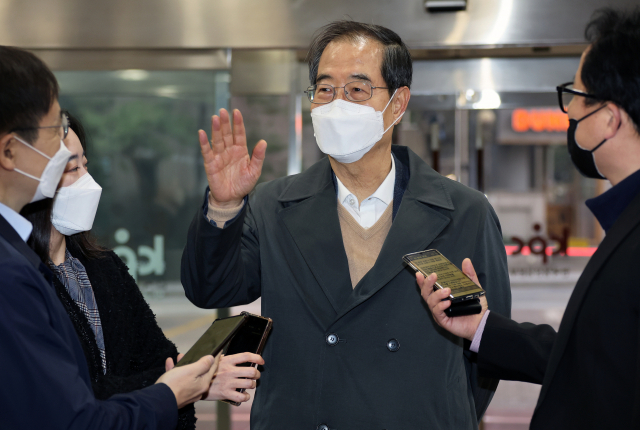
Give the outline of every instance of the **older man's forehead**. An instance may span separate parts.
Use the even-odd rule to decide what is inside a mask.
[[[336,78],[329,69],[337,66],[352,67],[350,77],[354,80],[363,80],[372,81],[372,76],[365,70],[358,70],[360,66],[365,67],[378,66],[382,61],[383,46],[378,41],[371,39],[365,39],[354,41],[350,39],[342,39],[329,43],[322,53],[319,64],[317,80]],[[328,63],[332,66],[328,67]]]

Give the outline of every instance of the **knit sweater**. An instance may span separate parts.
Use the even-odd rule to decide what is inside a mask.
[[[95,397],[102,400],[119,393],[126,393],[152,385],[165,372],[164,363],[167,357],[177,358],[177,350],[174,344],[166,338],[157,324],[155,316],[146,302],[123,261],[111,251],[105,251],[101,258],[89,259],[67,241],[70,253],[82,263],[85,268],[93,289],[103,329],[107,366],[105,374],[103,372],[100,355],[93,332],[84,314],[75,303],[58,278],[54,276],[54,285],[58,296],[73,323],[86,357]],[[179,410],[178,429],[194,429],[196,420],[193,404]]]
[[[337,204],[338,212],[343,242],[347,258],[352,285],[353,289],[358,283],[374,265],[392,224],[392,212],[393,204],[389,204],[378,220],[369,228],[365,228],[360,225],[347,210],[343,205]]]

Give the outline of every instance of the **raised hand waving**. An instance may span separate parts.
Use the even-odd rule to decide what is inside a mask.
[[[229,114],[225,109],[221,109],[218,115],[213,116],[211,122],[211,132],[212,140],[210,145],[206,131],[199,130],[199,140],[206,173],[210,189],[209,200],[214,205],[222,208],[238,206],[242,200],[254,187],[261,173],[266,151],[267,143],[261,139],[256,145],[250,157],[248,152],[245,129],[242,116],[239,110],[233,110],[233,126],[232,128]]]

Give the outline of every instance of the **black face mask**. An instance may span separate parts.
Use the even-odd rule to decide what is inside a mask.
[[[587,150],[580,147],[576,140],[575,135],[578,123],[582,121],[605,107],[607,105],[604,105],[578,120],[572,119],[569,120],[570,123],[567,134],[568,142],[568,150],[572,161],[576,168],[585,177],[597,179],[606,179],[598,170],[592,153],[605,143],[608,139],[605,139],[601,142],[592,150]]]

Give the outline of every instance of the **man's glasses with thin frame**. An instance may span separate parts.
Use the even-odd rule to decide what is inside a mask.
[[[318,84],[309,86],[305,92],[310,102],[316,104],[326,104],[332,102],[335,98],[337,93],[337,89],[342,88],[347,99],[354,102],[363,102],[373,98],[373,89],[388,89],[388,87],[377,87],[366,81],[355,81],[347,83],[344,87],[337,87],[327,84]]]
[[[599,100],[595,95],[589,94],[582,91],[576,90],[572,88],[574,82],[568,82],[556,87],[558,95],[558,100],[560,108],[562,112],[567,113],[568,107],[574,96],[578,96],[590,98],[595,100]]]
[[[54,128],[58,128],[62,127],[63,133],[63,141],[67,137],[69,128],[69,120],[66,114],[62,112],[61,117],[61,125],[45,126],[39,127],[17,128],[13,129],[12,132],[17,131],[35,130],[40,129]]]

